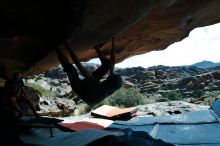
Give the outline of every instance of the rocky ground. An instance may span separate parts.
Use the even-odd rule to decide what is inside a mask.
[[[168,115],[179,114],[187,112],[202,110],[208,109],[209,107],[210,106],[192,104],[184,101],[171,101],[169,102],[164,102],[156,103],[152,104],[142,105],[137,106],[138,110],[137,112],[137,116],[159,116]],[[79,116],[59,117],[62,119],[66,122],[80,121],[81,120],[90,117],[90,113],[86,113],[88,114],[84,114]]]
[[[204,69],[193,66],[170,67],[164,66],[155,66],[150,68],[134,67],[135,68],[117,69],[116,72],[121,74],[124,80],[124,84],[127,88],[132,87],[138,88],[141,94],[143,94],[146,99],[150,99],[160,103],[139,106],[139,113],[142,114],[155,115],[179,113],[200,109],[205,107],[197,104],[201,104],[210,105],[220,94],[220,69],[216,67],[214,68]],[[71,115],[76,116],[84,114],[91,110],[88,106],[81,101],[76,100],[76,94],[72,91],[66,74],[62,71],[62,67],[58,65],[58,67],[50,70],[44,73],[34,77],[28,78],[24,80],[27,87],[27,92],[38,107],[38,111],[41,115],[60,116],[67,116]],[[98,65],[94,64],[83,64],[91,71],[97,68]],[[173,100],[183,100],[176,102],[170,102]],[[188,104],[190,103],[196,103],[194,104]]]
[[[157,116],[168,115],[179,114],[192,111],[203,110],[209,108],[209,106],[203,105],[199,105],[193,104],[183,101],[170,101],[168,102],[162,102],[138,106],[139,111],[138,109],[137,115],[142,116]]]

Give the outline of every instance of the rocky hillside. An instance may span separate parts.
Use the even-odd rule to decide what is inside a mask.
[[[206,69],[198,68],[194,66],[180,66],[176,67],[160,66],[154,66],[147,68],[137,67],[122,69],[117,69],[116,72],[122,75],[124,82],[124,86],[128,88],[132,87],[137,88],[146,100],[150,100],[156,102],[168,101],[177,100],[184,100],[191,103],[202,104],[210,105],[217,97],[220,93],[220,70],[213,68]],[[42,114],[58,116],[56,115],[70,115],[68,114],[77,115],[84,114],[90,108],[81,101],[76,98],[77,97],[71,89],[68,79],[66,75],[63,71],[61,66],[50,70],[33,78],[27,78],[25,81],[26,85],[37,91],[36,94],[39,98],[39,110]],[[98,65],[94,64],[88,64],[84,63],[90,71],[96,69]]]
[[[204,60],[206,61],[199,62],[192,65],[193,66],[197,66],[195,67],[207,69],[208,68],[219,67],[220,65],[220,63],[216,63],[209,61],[208,61]]]
[[[201,98],[204,98],[212,96],[217,96],[220,90],[220,70],[213,68],[204,69],[198,68],[194,66],[180,66],[176,67],[158,66],[153,66],[155,67],[150,67],[146,69],[141,67],[122,69],[116,71],[121,74],[125,77],[125,81],[130,83],[139,88],[141,93],[149,97],[162,99],[167,98],[172,100],[187,99],[192,99],[192,101]]]

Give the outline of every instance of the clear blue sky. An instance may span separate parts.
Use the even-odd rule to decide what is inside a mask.
[[[120,63],[116,64],[116,67],[126,68],[127,67],[134,67],[138,66],[147,67],[157,65],[177,66],[180,65],[188,65],[205,60],[216,62],[220,62],[220,23],[211,26],[201,27],[202,28],[197,28],[191,31],[188,37],[179,42],[177,42],[171,45],[164,50],[160,51],[154,51],[141,55],[134,56],[127,59]],[[94,59],[90,61],[89,62],[95,63],[99,63],[98,59]]]

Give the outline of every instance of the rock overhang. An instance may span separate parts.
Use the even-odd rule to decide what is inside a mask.
[[[7,79],[14,70],[21,70],[26,75],[32,75],[41,73],[59,64],[55,51],[56,46],[61,46],[63,42],[68,42],[70,46],[77,54],[82,62],[96,57],[95,51],[92,48],[99,43],[106,42],[102,49],[106,55],[109,53],[111,48],[111,38],[114,37],[117,50],[116,58],[118,62],[135,55],[146,53],[151,51],[164,49],[171,44],[181,40],[187,36],[192,29],[216,23],[220,21],[220,9],[218,8],[220,1],[216,0],[196,0],[192,1],[172,0],[141,0],[137,1],[133,0],[108,0],[104,1],[100,0],[65,0],[61,2],[45,2],[41,1],[33,2],[29,1],[15,2],[0,2],[1,18],[2,22],[0,25],[0,76]]]

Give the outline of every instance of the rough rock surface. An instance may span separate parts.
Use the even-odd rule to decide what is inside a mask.
[[[87,60],[96,57],[95,51],[91,49],[96,45],[103,42],[107,42],[102,48],[105,53],[109,53],[111,46],[111,39],[114,35],[117,49],[117,63],[129,57],[151,51],[164,49],[169,45],[186,37],[190,31],[194,28],[213,24],[219,22],[220,18],[219,0],[195,0],[191,1],[175,0],[113,0],[65,0],[61,2],[25,1],[20,2],[0,1],[1,18],[0,31],[0,76],[4,78],[8,78],[14,69],[24,70],[24,74],[35,74],[40,73],[58,65],[58,61],[54,49],[64,41],[68,42],[70,47],[75,51],[81,60]]]

